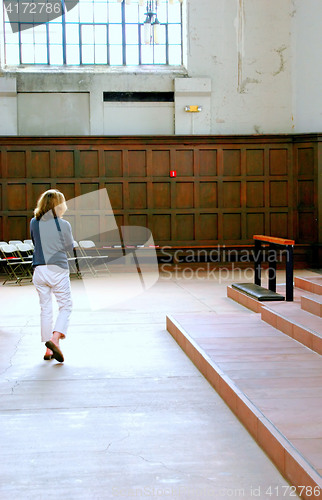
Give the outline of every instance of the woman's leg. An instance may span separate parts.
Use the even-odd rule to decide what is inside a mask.
[[[53,337],[58,340],[66,337],[70,317],[72,310],[71,288],[70,283],[69,273],[67,272],[60,277],[62,278],[58,280],[53,288],[53,292],[57,301],[59,309],[54,328]]]
[[[59,311],[52,336],[49,342],[46,342],[46,346],[53,350],[53,357],[60,362],[64,362],[64,357],[59,346],[59,340],[65,338],[67,331],[70,316],[72,309],[71,291],[69,275],[69,271],[59,270],[56,272],[52,271],[51,280],[52,290],[56,298],[59,309]]]
[[[44,342],[48,341],[52,335],[53,314],[52,301],[51,288],[48,284],[46,274],[46,270],[45,266],[37,266],[34,271],[33,278],[33,282],[35,286],[38,293],[40,306],[41,310],[41,340]]]

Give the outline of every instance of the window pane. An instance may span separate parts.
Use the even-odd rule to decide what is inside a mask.
[[[47,36],[46,29],[46,25],[39,25],[41,26],[36,26],[34,29],[34,40],[35,44],[47,43]]]
[[[6,48],[6,63],[8,64],[15,65],[19,65],[20,61],[19,60],[19,45],[7,45]]]
[[[4,24],[6,36],[10,35],[14,35],[16,36],[18,35],[17,31],[18,27],[18,23],[14,23],[10,24],[6,22]],[[14,29],[16,33],[13,33],[12,30]]]
[[[79,25],[69,24],[67,25],[66,26],[66,40],[67,44],[78,44],[79,42]]]
[[[90,44],[93,45],[94,43],[94,26],[92,25],[84,25],[80,28],[82,28],[81,35],[82,33],[82,44],[86,44],[86,45]]]
[[[82,47],[82,64],[94,64],[94,46],[90,45],[87,45]]]
[[[110,23],[120,23],[122,22],[121,5],[120,3],[115,3],[117,4],[112,3],[114,4],[109,4],[108,9],[108,19]]]
[[[113,45],[111,46],[110,47],[110,64],[113,65],[121,65],[123,64],[122,47],[122,46],[117,45]]]
[[[82,0],[79,4],[80,10],[80,22],[87,23],[92,22],[93,20],[93,3],[91,2],[82,2]]]
[[[158,7],[157,16],[160,23],[167,23],[167,5],[165,4],[160,4]]]
[[[107,27],[103,25],[96,25],[95,28],[95,44],[102,44],[106,45],[107,43]]]
[[[126,44],[138,44],[138,28],[137,24],[133,25],[126,24]]]
[[[97,23],[107,23],[108,18],[107,13],[107,7],[106,3],[95,3],[94,6],[94,22]]]
[[[75,65],[79,65],[80,64],[79,49],[79,45],[67,45],[66,48],[66,60],[67,64]]]
[[[95,48],[95,63],[98,64],[107,64],[107,49],[106,45],[96,45]]]
[[[143,6],[139,8],[139,15],[138,22],[142,24],[144,21],[146,17],[145,13],[146,11],[146,6]]]
[[[159,64],[166,64],[166,46],[164,45],[156,45],[154,48],[154,63]]]
[[[181,46],[177,46],[175,45],[173,46],[169,46],[169,64],[172,65],[180,65],[182,64],[181,59]]]
[[[50,44],[62,44],[62,26],[59,24],[49,24],[49,38]]]
[[[109,43],[112,44],[122,44],[122,27],[119,25],[115,25],[111,24],[113,25],[109,25]]]
[[[181,42],[181,26],[176,24],[174,25],[169,25],[168,28],[168,40],[169,44],[180,44]]]
[[[40,64],[46,64],[48,63],[47,56],[47,45],[42,44],[38,44],[34,46],[35,54],[35,63]]]
[[[18,32],[14,33],[11,31],[11,27],[10,26],[6,24],[5,27],[5,36],[6,44],[17,43],[19,43],[19,34]],[[16,27],[18,26],[16,25],[15,25]]]
[[[138,21],[138,8],[137,4],[131,3],[133,4],[127,5],[125,7],[125,22],[128,23],[137,23]]]
[[[158,40],[158,44],[166,44],[166,26],[162,25],[159,25],[158,27],[157,36]]]
[[[142,64],[153,64],[153,46],[151,45],[142,45],[141,51],[142,57]]]
[[[66,12],[65,16],[66,22],[78,22],[79,20],[79,4],[76,5],[76,6],[67,12]],[[66,7],[68,6],[68,2],[66,0]]]
[[[181,7],[180,3],[176,3],[174,4],[169,6],[168,11],[168,22],[171,23],[180,23],[181,19]]]
[[[29,25],[21,25],[22,26],[21,37],[21,41],[22,45],[27,44],[33,44],[33,29],[29,27]],[[28,26],[28,28],[29,29],[25,29],[26,26]]]
[[[28,43],[21,45],[22,60],[22,64],[34,64],[34,46],[31,44],[26,44]]]
[[[126,48],[126,64],[129,65],[138,65],[139,63],[138,46],[136,45],[127,45]]]
[[[63,63],[63,53],[62,46],[58,45],[52,45],[49,50],[50,52],[50,64],[57,65],[62,65]]]

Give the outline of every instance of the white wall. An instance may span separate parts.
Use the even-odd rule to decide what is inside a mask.
[[[18,135],[89,135],[89,93],[57,93],[53,92],[47,93],[24,93],[22,92],[18,94]]]
[[[319,0],[292,0],[293,8],[292,12],[293,18],[293,100],[294,132],[322,132],[322,29],[321,25],[322,21],[322,2]]]
[[[56,70],[25,68],[9,75],[16,80],[18,94],[53,92],[56,96],[61,92],[68,100],[68,93],[88,93],[89,104],[84,102],[81,106],[89,106],[88,117],[88,127],[83,127],[83,134],[95,135],[158,134],[240,134],[310,132],[321,132],[321,95],[322,71],[320,62],[322,2],[317,0],[184,0],[187,23],[186,58],[186,69],[173,71],[165,68],[146,69],[142,68],[123,69],[107,68]],[[103,91],[174,91],[177,78],[199,79],[209,82],[210,94],[203,97],[203,110],[198,117],[184,114],[178,93],[175,105],[138,106],[137,104],[113,105],[103,102]],[[49,135],[61,131],[61,135],[74,135],[79,129],[79,118],[86,116],[85,107],[66,119],[59,113],[56,125],[51,124],[41,108],[33,107],[33,120],[27,120],[29,109],[25,98],[14,99],[18,108],[19,128],[13,104],[10,108],[0,97],[1,134],[28,134]],[[196,93],[186,93],[188,104],[198,104]],[[56,120],[53,114],[50,120]]]
[[[0,135],[17,135],[17,97],[16,82],[16,78],[3,75],[5,76],[0,76]]]
[[[190,27],[188,70],[191,76],[209,76],[212,81],[212,133],[227,134],[291,132],[291,97],[290,93],[291,81],[290,46],[291,41],[290,28],[290,2],[286,0],[200,0],[188,2],[188,15]]]

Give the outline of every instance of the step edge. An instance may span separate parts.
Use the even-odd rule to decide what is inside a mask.
[[[263,309],[267,310],[276,316],[296,326],[305,330],[318,338],[322,338],[315,330],[313,330],[305,325],[287,317],[280,313],[271,309],[267,306],[263,306],[262,310]],[[314,317],[316,317],[316,315],[307,311],[303,310],[303,312],[309,314]]]
[[[224,372],[207,354],[199,345],[177,321],[170,315],[166,315],[167,330],[178,343],[185,353],[233,412],[244,426],[273,462],[283,476],[292,483],[296,483],[291,473],[286,466],[287,460],[293,460],[298,468],[299,467],[317,487],[322,487],[319,483],[320,476],[317,471],[299,451],[284,435],[257,407],[233,381]],[[269,450],[263,443],[258,434],[260,423],[275,441],[281,446],[284,451],[282,464],[274,457],[273,450]],[[179,343],[176,337],[171,332],[172,327],[179,332],[196,352],[197,354],[189,356],[187,346],[183,347],[184,342]],[[241,411],[245,411],[245,409],[251,412],[256,418],[256,427],[255,431],[245,418],[240,415]],[[236,398],[227,395],[220,387],[220,377],[234,394]],[[198,362],[201,358],[205,359],[206,364],[203,368]],[[214,379],[210,374],[209,369],[216,373]],[[293,484],[298,487],[305,485]]]

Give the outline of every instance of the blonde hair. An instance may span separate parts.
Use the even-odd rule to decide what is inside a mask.
[[[55,189],[49,189],[42,194],[38,200],[36,208],[34,210],[34,215],[38,221],[39,219],[49,211],[52,211],[54,216],[60,217],[64,214],[67,209],[67,207],[64,195],[59,191]],[[59,206],[57,211],[56,208],[57,206]]]

